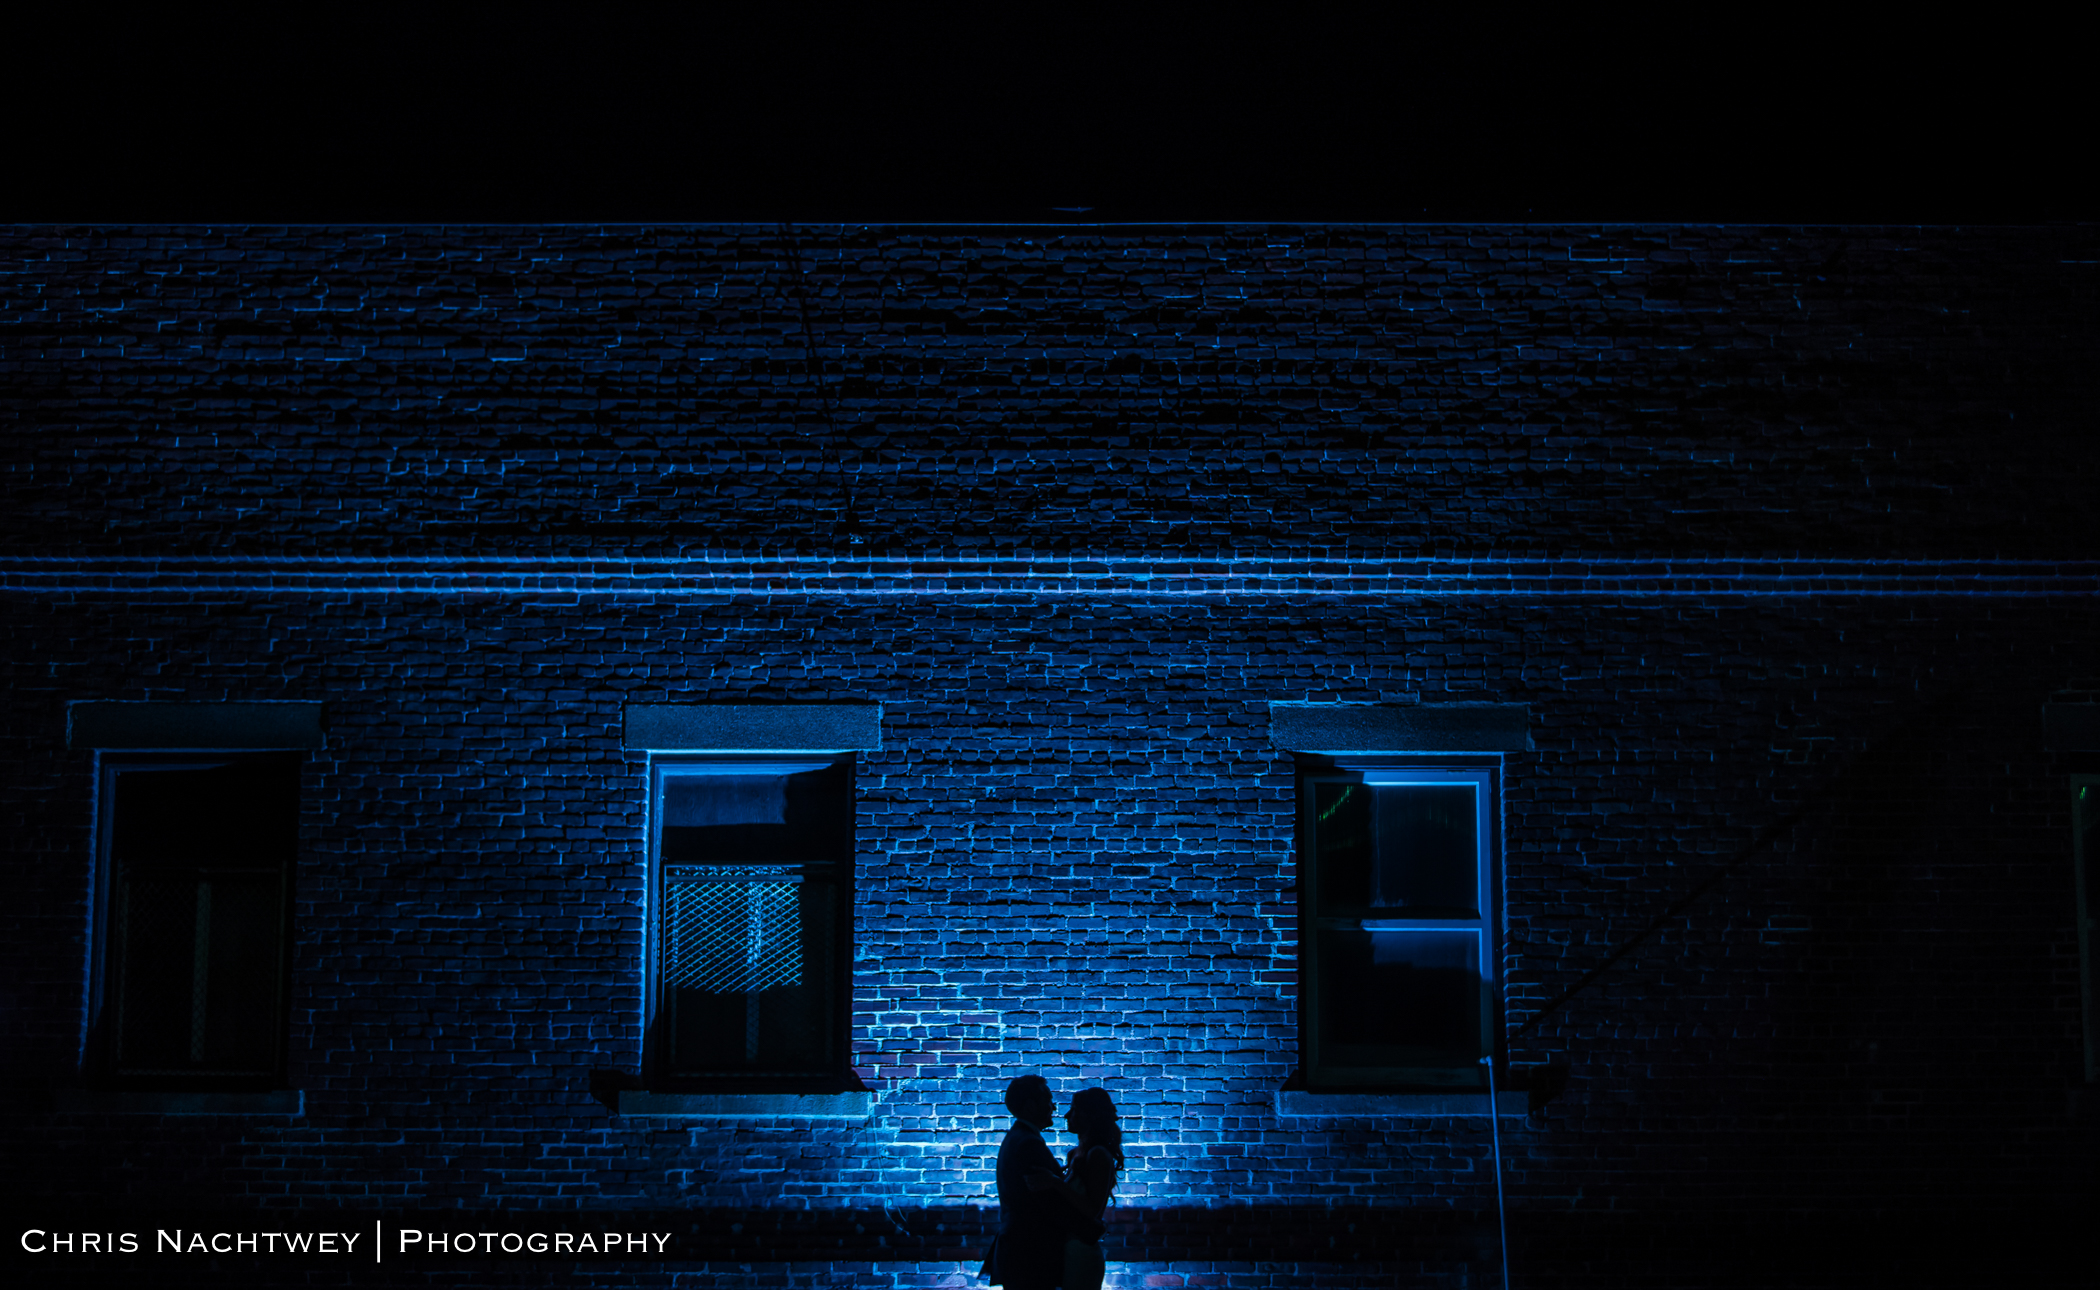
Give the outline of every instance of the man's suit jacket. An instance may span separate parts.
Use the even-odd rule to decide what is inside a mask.
[[[1052,1190],[1030,1191],[1025,1180],[1038,1169],[1059,1170],[1058,1162],[1036,1128],[1017,1119],[1006,1135],[997,1158],[996,1180],[1002,1223],[993,1258],[986,1263],[984,1275],[1012,1290],[1049,1290],[1061,1281],[1067,1223],[1062,1200]]]

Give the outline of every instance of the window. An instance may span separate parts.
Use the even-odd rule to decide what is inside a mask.
[[[103,757],[99,780],[98,952],[92,1036],[94,1067],[103,1078],[119,1086],[194,1089],[270,1087],[283,1081],[286,1047],[288,927],[298,835],[299,756],[291,753]]]
[[[1480,1059],[1495,1052],[1499,1009],[1495,965],[1499,949],[1497,838],[1500,770],[1494,765],[1372,763],[1307,757],[1298,763],[1302,1053],[1309,1089],[1484,1088]]]
[[[2081,956],[2086,1079],[2100,1083],[2100,961],[2100,927],[2096,927],[2096,916],[2100,916],[2100,775],[2072,776],[2076,915]]]
[[[663,1089],[788,1090],[857,1087],[849,1072],[848,1018],[853,850],[853,758],[660,760],[652,763],[651,1085]]]

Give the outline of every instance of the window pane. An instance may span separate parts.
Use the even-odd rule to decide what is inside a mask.
[[[129,1068],[175,1069],[188,1066],[192,1028],[197,895],[195,879],[140,879],[120,883],[116,901],[120,959],[116,993],[119,1064]]]
[[[1318,935],[1321,1044],[1325,1064],[1351,1066],[1473,1065],[1481,1054],[1481,981],[1478,970],[1479,938],[1474,931],[1322,931]]]
[[[213,1067],[260,1071],[272,1068],[276,1049],[283,896],[277,875],[218,875],[209,880],[209,921],[206,946],[208,988],[200,1060]]]
[[[1313,830],[1320,917],[1342,917],[1362,914],[1371,901],[1372,843],[1371,790],[1360,784],[1316,780],[1312,785],[1314,813]]]
[[[671,880],[666,883],[665,940],[666,944],[665,979],[668,984],[713,993],[744,992],[800,983],[801,970],[800,920],[794,883],[750,881],[724,882]]]
[[[833,770],[780,777],[754,778],[706,775],[665,775],[660,860],[665,864],[744,864],[789,865],[831,864],[841,860],[841,838],[851,838],[841,775]]]
[[[811,880],[803,883],[691,883],[677,899],[682,924],[675,936],[666,936],[665,988],[675,1068],[700,1071],[805,1069],[832,1064],[830,1013],[834,884]]]
[[[665,782],[664,822],[667,827],[681,828],[747,824],[785,824],[786,775],[749,776],[669,776]]]
[[[1375,865],[1372,874],[1372,905],[1386,909],[1403,909],[1422,915],[1478,916],[1478,850],[1475,790],[1471,784],[1382,786],[1373,789]]]
[[[208,768],[116,765],[111,768],[109,953],[104,1002],[118,1072],[270,1075],[280,1066],[283,1025],[282,983],[287,885],[296,853],[298,762],[282,756],[251,756]]]
[[[201,769],[120,769],[116,776],[111,859],[119,868],[279,868],[290,862],[297,843],[297,765],[285,759],[260,759]]]

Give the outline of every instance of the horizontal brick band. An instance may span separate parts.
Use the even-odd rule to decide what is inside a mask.
[[[776,1118],[865,1120],[872,1113],[873,1093],[851,1092],[825,1094],[681,1094],[624,1090],[618,1095],[619,1114],[677,1118],[714,1119]]]
[[[2100,561],[1872,560],[1419,559],[1415,560],[950,559],[700,558],[675,559],[330,557],[326,558],[15,558],[0,560],[0,592],[33,595],[490,595],[521,598],[615,597],[646,600],[726,599],[739,597],[926,598],[977,603],[1014,595],[1132,600],[1188,598],[1491,599],[1519,600],[1816,597],[2089,597],[2100,595]]]
[[[1279,1118],[1404,1118],[1489,1117],[1491,1096],[1485,1092],[1418,1093],[1406,1094],[1327,1094],[1284,1089],[1276,1094],[1275,1110]],[[1528,1113],[1529,1095],[1521,1092],[1501,1092],[1492,1098],[1493,1113],[1499,1117],[1523,1117]]]

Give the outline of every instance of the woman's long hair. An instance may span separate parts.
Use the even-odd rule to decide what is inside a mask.
[[[1125,1166],[1121,1131],[1114,1103],[1105,1089],[1097,1087],[1082,1090],[1073,1097],[1070,1112],[1078,1123],[1077,1128],[1084,1147],[1101,1146],[1110,1152],[1119,1171]]]

